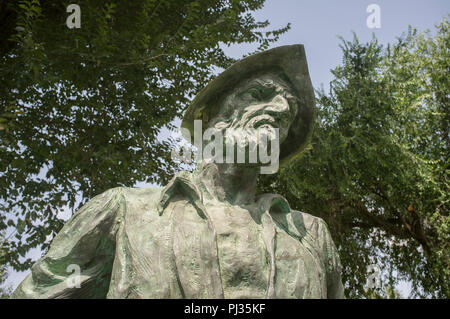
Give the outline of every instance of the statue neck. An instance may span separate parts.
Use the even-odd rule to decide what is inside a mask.
[[[255,199],[256,183],[260,168],[256,166],[255,167],[241,166],[234,164],[222,163],[224,164],[214,163],[208,163],[202,162],[196,169],[194,172],[195,177],[199,180],[209,194],[215,199],[219,201],[226,201],[233,205],[243,205],[253,203]]]

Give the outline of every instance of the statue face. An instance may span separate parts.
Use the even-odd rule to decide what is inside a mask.
[[[277,76],[273,74],[265,74],[248,79],[231,92],[224,98],[218,115],[210,121],[210,126],[220,130],[227,129],[247,129],[251,128],[255,129],[267,127],[270,127],[279,129],[279,138],[280,144],[285,140],[288,134],[289,128],[297,112],[297,100],[292,91],[288,83]]]

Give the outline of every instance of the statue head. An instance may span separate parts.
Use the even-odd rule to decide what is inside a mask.
[[[183,119],[181,126],[194,134],[194,120],[202,120],[202,130],[213,128],[220,130],[229,129],[245,129],[278,128],[280,147],[280,155],[279,160],[281,165],[285,164],[295,157],[299,156],[307,145],[312,132],[314,117],[314,93],[309,76],[303,44],[279,47],[249,56],[235,63],[208,84],[204,89],[199,92],[188,108]]]
[[[298,109],[297,100],[295,94],[287,81],[282,79],[279,75],[271,73],[262,73],[244,80],[237,86],[227,94],[225,94],[219,104],[219,112],[208,122],[207,127],[213,127],[219,130],[235,130],[248,131],[252,129],[256,130],[262,128],[277,128],[279,131],[279,140],[281,144],[287,137],[292,122],[296,115]]]

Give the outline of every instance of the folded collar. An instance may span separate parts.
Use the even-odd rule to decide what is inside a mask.
[[[177,194],[181,194],[187,197],[194,205],[196,207],[199,214],[202,218],[206,218],[207,214],[203,202],[203,195],[199,188],[195,184],[192,180],[192,173],[183,171],[176,174],[166,186],[162,189],[157,208],[159,215],[161,215],[173,196]],[[278,220],[279,220],[282,215],[290,214],[291,209],[287,201],[283,196],[276,194],[261,194],[256,199],[259,215],[266,213],[268,213]]]

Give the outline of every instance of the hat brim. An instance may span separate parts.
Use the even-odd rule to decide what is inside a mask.
[[[235,63],[224,71],[199,92],[186,110],[181,126],[189,130],[193,136],[194,126],[194,120],[203,120],[203,130],[207,128],[208,121],[218,113],[221,99],[241,82],[249,77],[264,73],[275,72],[287,79],[298,99],[298,111],[290,127],[287,137],[280,147],[280,165],[285,165],[304,151],[309,142],[313,129],[315,114],[315,97],[309,74],[304,47],[303,45],[298,44],[278,47],[246,57]]]

